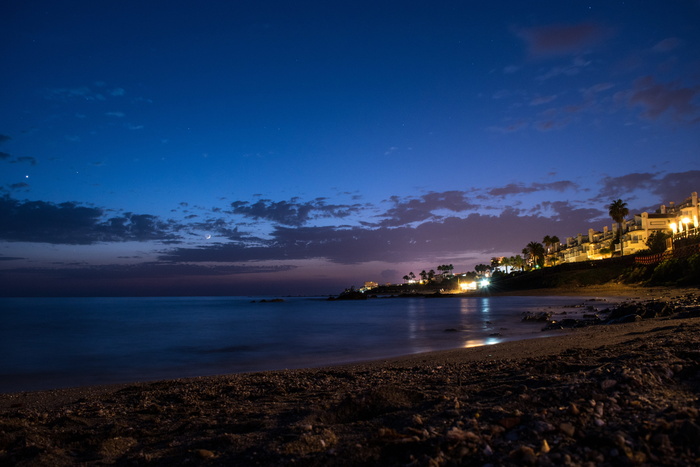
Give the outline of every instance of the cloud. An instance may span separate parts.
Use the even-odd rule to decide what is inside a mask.
[[[583,226],[586,225],[585,232],[589,228],[594,228],[592,222],[598,219],[605,214],[602,210],[593,208],[580,208],[567,201],[555,201],[551,202],[543,202],[542,207],[553,212],[553,219],[566,226],[572,226],[572,228],[563,233],[567,236],[572,236],[584,231]],[[579,226],[578,229],[574,226]]]
[[[344,218],[359,210],[359,205],[327,205],[322,197],[313,201],[301,203],[296,200],[274,202],[270,200],[260,200],[253,204],[243,201],[238,201],[231,203],[232,213],[242,215],[249,218],[268,220],[278,224],[292,226],[302,226],[312,219],[319,218]]]
[[[664,114],[670,114],[675,121],[687,121],[691,118],[691,123],[696,123],[700,121],[698,114],[698,106],[694,103],[700,94],[700,86],[684,87],[678,82],[664,83],[657,83],[652,76],[646,76],[635,80],[631,91],[625,96],[629,105],[642,107],[644,110],[642,116],[654,120]]]
[[[22,156],[14,159],[15,160],[10,161],[10,163],[27,163],[33,166],[37,166],[37,161],[34,157],[26,156]]]
[[[142,262],[144,263],[128,264],[82,265],[83,266],[66,265],[50,268],[44,267],[40,268],[32,267],[3,270],[4,273],[21,274],[39,274],[49,276],[59,276],[65,278],[99,281],[105,280],[136,279],[153,278],[161,280],[175,277],[192,276],[222,276],[248,274],[257,274],[286,271],[296,269],[291,265],[212,265],[180,264],[157,262]]]
[[[494,196],[503,197],[531,193],[541,191],[546,191],[551,190],[561,192],[568,190],[575,190],[580,187],[575,183],[570,181],[556,181],[558,182],[544,183],[533,183],[529,185],[511,183],[502,187],[491,188],[487,193],[490,196]]]
[[[0,261],[8,261],[21,260],[25,258],[19,257],[13,257],[0,255]]]
[[[604,200],[622,198],[637,190],[646,191],[658,196],[659,204],[671,201],[678,202],[688,197],[693,191],[697,191],[700,186],[700,170],[690,170],[685,172],[677,172],[664,174],[658,173],[633,173],[617,177],[607,177],[602,180],[602,186],[596,200]]]
[[[441,210],[446,210],[454,212],[459,212],[476,209],[478,206],[469,202],[464,192],[458,191],[448,191],[444,192],[432,192],[424,195],[419,198],[411,198],[403,200],[397,197],[392,197],[391,200],[395,205],[380,217],[387,217],[379,224],[383,226],[396,226],[405,225],[437,217],[435,212]]]
[[[548,96],[539,96],[534,98],[530,101],[529,105],[534,106],[542,105],[551,102],[557,98],[557,96],[555,95],[550,95]]]
[[[112,111],[110,112],[106,112],[105,115],[108,116],[112,117],[121,118],[125,117],[125,113],[121,112]]]
[[[48,100],[69,101],[77,100],[92,101],[103,101],[107,99],[101,92],[93,91],[90,87],[84,86],[77,86],[79,87],[65,88],[50,88],[45,90],[44,95]]]
[[[106,219],[104,211],[99,208],[82,206],[71,202],[57,204],[41,201],[18,201],[6,195],[0,198],[0,239],[8,241],[39,242],[54,244],[92,244],[100,242],[139,241],[155,240],[167,242],[179,240],[172,232],[174,228],[170,223],[164,222],[152,215],[127,213]]]
[[[4,134],[0,134],[0,144],[1,144],[8,141],[12,139],[10,136]]]
[[[653,46],[652,49],[655,52],[662,53],[666,53],[671,51],[681,46],[683,42],[680,38],[672,37],[663,40]]]
[[[487,128],[490,131],[501,133],[511,133],[516,132],[522,129],[525,129],[528,125],[528,121],[521,119],[517,121],[504,126],[491,126]]]
[[[534,78],[539,81],[543,81],[563,75],[566,76],[574,76],[579,74],[583,69],[591,64],[591,62],[583,59],[580,57],[576,57],[570,64],[563,66],[557,66],[553,67],[545,73],[537,76]]]
[[[257,246],[248,246],[241,241],[198,248],[176,248],[162,255],[160,260],[178,262],[214,262],[285,261],[323,259],[332,263],[349,265],[371,262],[409,262],[413,261],[432,262],[439,258],[454,257],[455,252],[482,251],[491,251],[494,245],[499,245],[503,251],[519,251],[528,242],[548,234],[566,235],[572,230],[582,229],[588,218],[573,219],[574,223],[565,225],[556,219],[533,215],[521,215],[513,209],[507,209],[498,216],[492,216],[473,213],[464,218],[451,217],[426,221],[417,226],[385,227],[301,227],[297,228],[277,227],[272,234],[272,238]],[[586,215],[599,214],[597,210],[591,213],[581,210]]]
[[[5,161],[12,164],[22,163],[26,163],[31,165],[36,166],[38,162],[37,162],[36,158],[28,156],[15,157],[14,159],[10,159],[13,157],[11,154],[4,152],[0,152],[0,161]]]
[[[549,119],[547,120],[542,120],[535,123],[535,128],[542,132],[560,129],[565,127],[571,122],[567,119],[559,120],[555,120]]]
[[[585,99],[588,100],[594,99],[596,95],[609,89],[613,88],[615,85],[612,83],[606,82],[602,82],[604,83],[599,83],[582,90],[581,92]]]
[[[588,48],[601,42],[607,36],[608,31],[599,25],[592,23],[583,23],[574,25],[553,25],[516,30],[517,35],[525,41],[530,55],[537,58],[542,58],[576,54],[583,52]]]

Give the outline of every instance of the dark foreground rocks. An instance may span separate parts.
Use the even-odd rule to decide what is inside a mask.
[[[700,318],[658,318],[634,323],[574,330],[570,335],[408,357],[390,361],[315,370],[273,372],[24,394],[0,395],[0,466],[121,465],[419,465],[424,466],[459,465],[658,465],[681,466],[700,464]]]

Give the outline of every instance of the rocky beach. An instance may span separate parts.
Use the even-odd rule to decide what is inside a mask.
[[[579,296],[599,323],[565,328],[556,336],[326,368],[280,371],[0,395],[0,465],[54,466],[77,465],[499,465],[697,465],[700,460],[700,296],[697,289],[626,288],[612,286],[541,292]],[[627,295],[630,299],[615,309],[605,309],[605,295]],[[553,315],[549,323],[568,317]]]

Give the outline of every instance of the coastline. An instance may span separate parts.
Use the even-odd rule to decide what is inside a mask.
[[[331,367],[230,375],[0,395],[0,465],[73,465],[81,463],[209,463],[336,465],[415,464],[463,462],[466,455],[477,464],[578,463],[690,463],[699,456],[697,443],[684,440],[683,433],[698,427],[700,372],[697,336],[700,331],[700,318],[664,318],[567,330],[561,335]],[[698,289],[611,287],[526,291],[528,295],[570,295],[585,298],[623,296],[639,301],[654,299],[669,301],[697,293]],[[591,440],[602,442],[601,450]]]

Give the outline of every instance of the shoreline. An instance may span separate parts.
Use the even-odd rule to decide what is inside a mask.
[[[0,394],[0,465],[72,465],[86,463],[178,464],[184,462],[223,464],[310,465],[443,464],[453,462],[524,464],[592,463],[691,464],[700,454],[696,436],[700,435],[700,354],[696,345],[700,329],[699,317],[663,317],[622,324],[599,325],[566,330],[560,335],[320,368],[261,372],[9,394]],[[628,296],[634,300],[672,301],[692,293],[697,297],[698,289],[630,288],[623,294],[582,288],[575,296]]]

